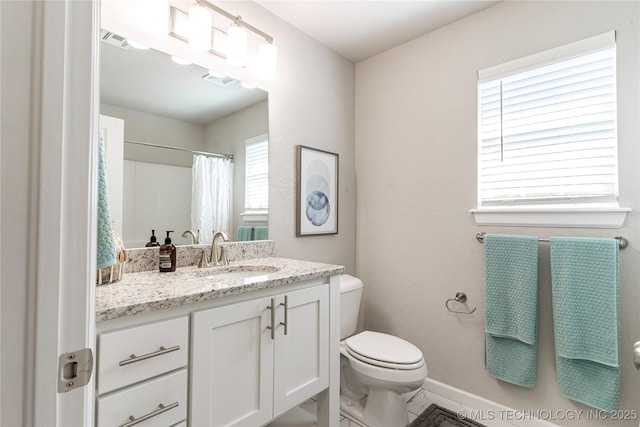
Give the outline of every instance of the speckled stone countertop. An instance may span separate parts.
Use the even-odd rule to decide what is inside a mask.
[[[162,273],[155,271],[148,271],[126,274],[123,279],[117,282],[96,287],[96,321],[103,321],[171,307],[220,298],[227,296],[276,287],[303,280],[308,280],[341,273],[345,270],[342,266],[279,258],[261,258],[234,262],[226,266],[207,268],[188,267],[178,268],[176,272]],[[216,278],[216,274],[241,270],[255,270],[255,276],[243,278],[225,277]]]

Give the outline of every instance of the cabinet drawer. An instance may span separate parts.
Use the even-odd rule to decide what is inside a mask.
[[[187,371],[184,369],[137,385],[131,386],[123,390],[98,398],[97,409],[97,427],[112,427],[124,425],[132,421],[129,417],[133,416],[136,420],[147,415],[148,420],[140,422],[139,426],[171,426],[186,419],[187,409]],[[159,405],[164,405],[164,409]]]
[[[98,395],[186,366],[188,362],[188,317],[173,319],[117,331],[100,334],[98,338],[98,362],[97,385]],[[136,355],[135,360],[130,355]]]

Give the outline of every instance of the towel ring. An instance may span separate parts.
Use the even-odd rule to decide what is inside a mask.
[[[471,314],[475,312],[477,308],[474,308],[470,311],[463,311],[453,310],[448,306],[449,302],[453,301],[457,302],[462,303],[466,302],[467,298],[467,295],[463,292],[457,292],[454,298],[447,299],[445,303],[445,306],[447,310],[453,313],[460,314]]]

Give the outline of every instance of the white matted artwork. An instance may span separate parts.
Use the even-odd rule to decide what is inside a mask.
[[[338,172],[339,158],[337,154],[300,145],[297,148],[297,236],[303,236],[327,234],[338,234]]]

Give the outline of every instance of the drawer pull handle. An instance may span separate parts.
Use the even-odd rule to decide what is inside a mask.
[[[129,417],[129,422],[120,425],[119,427],[130,427],[150,419],[161,414],[179,406],[179,402],[175,402],[167,406],[159,403],[158,409],[151,412],[136,419],[133,415]]]
[[[123,366],[158,356],[172,352],[180,350],[180,346],[179,345],[168,348],[163,347],[165,346],[161,346],[159,350],[157,351],[146,354],[139,356],[134,355],[136,354],[131,354],[130,358],[123,360],[119,362],[119,366]]]

